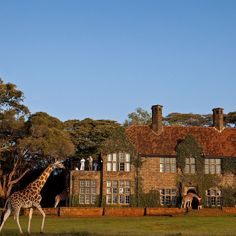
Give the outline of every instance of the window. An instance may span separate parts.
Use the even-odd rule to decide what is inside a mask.
[[[79,204],[95,204],[96,198],[96,186],[97,184],[95,180],[80,180],[79,183]]]
[[[176,206],[177,194],[177,190],[174,188],[170,188],[172,189],[160,189],[160,204],[163,206]]]
[[[175,173],[176,171],[176,158],[160,158],[160,172],[167,173]]]
[[[220,174],[221,172],[221,159],[205,159],[205,174]]]
[[[210,207],[214,207],[221,206],[222,204],[222,196],[221,191],[217,188],[210,188],[212,189],[206,190],[206,206]]]
[[[124,180],[118,181],[115,180],[111,181],[107,181],[106,184],[106,202],[108,205],[111,204],[117,204],[128,205],[130,202],[130,194],[131,192],[130,181]]]
[[[195,158],[189,157],[191,158],[185,158],[185,173],[192,174],[194,174],[196,170]]]
[[[119,153],[117,153],[109,154],[107,160],[107,171],[124,171],[129,172],[130,170],[130,154],[121,152]]]

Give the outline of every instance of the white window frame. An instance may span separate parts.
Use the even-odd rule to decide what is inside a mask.
[[[162,157],[160,159],[160,172],[163,173],[176,173],[176,158]]]
[[[129,205],[130,203],[131,185],[131,184],[130,180],[107,180],[106,183],[106,204],[109,205],[118,205],[116,204],[123,205]]]
[[[188,157],[190,158],[185,158],[185,173],[188,174],[195,174],[196,172],[196,159],[192,157]]]
[[[222,194],[221,190],[216,187],[217,188],[211,188],[207,190],[206,191],[206,206],[209,207],[221,207],[222,205]]]
[[[116,172],[116,171],[125,172],[130,172],[131,170],[130,154],[128,153],[123,152],[119,152],[119,153],[108,154],[107,159],[107,171],[111,171]]]
[[[205,174],[221,174],[221,159],[219,158],[205,158],[204,162],[205,168],[204,167],[205,171]]]
[[[165,206],[176,206],[177,200],[177,189],[175,188],[163,188],[159,190],[160,194],[160,205]]]
[[[96,200],[96,191],[97,181],[95,180],[82,179],[84,180],[79,180],[79,204],[84,205],[91,205],[95,204]]]

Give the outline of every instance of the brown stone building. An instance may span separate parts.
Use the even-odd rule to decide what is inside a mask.
[[[224,124],[222,107],[213,109],[213,127],[191,127],[169,126],[163,126],[162,119],[162,105],[156,105],[152,107],[152,122],[151,126],[145,125],[134,125],[127,128],[126,132],[129,138],[136,148],[143,162],[139,172],[141,179],[142,191],[145,193],[155,190],[160,193],[160,205],[175,206],[178,193],[177,182],[177,157],[176,148],[178,143],[189,135],[193,136],[203,149],[202,157],[204,162],[204,170],[205,174],[222,176],[222,160],[236,158],[236,128],[226,128]],[[130,196],[135,193],[137,176],[137,171],[131,161],[132,158],[129,153],[117,152],[119,153],[111,153],[103,156],[103,167],[101,171],[71,171],[71,183],[70,187],[71,195],[77,196],[80,204],[95,204],[96,200],[96,196],[101,196],[107,205],[130,205]],[[222,192],[220,188],[213,186],[209,189],[205,189],[205,193],[206,205],[217,206],[221,205]],[[193,157],[185,158],[185,172],[191,174],[196,174],[196,162]],[[181,196],[190,191],[198,193],[198,188],[195,184],[189,183],[182,187],[182,191]]]

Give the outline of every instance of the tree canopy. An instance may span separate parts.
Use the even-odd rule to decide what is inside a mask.
[[[71,139],[74,144],[76,147],[76,156],[80,158],[92,155],[92,156],[97,157],[100,153],[100,148],[103,141],[107,139],[114,129],[121,126],[115,121],[107,120],[95,120],[88,118],[81,121],[77,120],[71,120],[64,122],[64,129],[65,129],[70,133]]]
[[[0,80],[0,197],[4,199],[10,195],[12,189],[25,175],[30,169],[45,165],[53,160],[58,159],[62,160],[74,153],[74,146],[67,131],[63,129],[63,123],[57,119],[42,112],[30,115],[29,110],[23,103],[24,99],[23,93],[13,84],[8,83],[4,84],[3,80]]]
[[[176,126],[212,126],[213,122],[212,118],[212,114],[207,114],[179,113],[175,112],[167,115],[168,116],[163,117],[163,125]],[[128,114],[128,119],[124,121],[124,126],[135,125],[150,125],[151,123],[151,116],[152,118],[151,112],[147,112],[147,111],[141,108],[137,108],[135,111]],[[236,111],[234,111],[224,115],[224,117],[225,125],[229,127],[236,127]]]

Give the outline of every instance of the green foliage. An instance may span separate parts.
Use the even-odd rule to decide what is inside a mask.
[[[232,111],[234,112],[229,112],[225,118],[226,125],[227,123],[229,126],[232,125],[235,127],[236,127],[236,111]]]
[[[24,105],[22,104],[24,99],[24,95],[22,91],[18,90],[15,84],[9,83],[4,84],[3,80],[1,78],[0,81],[0,112],[12,110],[16,111],[16,113],[23,116],[29,113],[29,109]]]
[[[146,125],[150,125],[151,123],[151,113],[150,113],[145,110],[141,108],[137,108],[136,111],[129,114],[128,113],[128,118],[129,119],[125,120],[124,125],[125,127],[131,125],[142,125],[140,124]]]
[[[223,202],[222,202],[224,207],[235,207],[236,203],[236,188],[230,187],[226,188],[222,188],[221,191],[222,189],[222,196]]]
[[[178,186],[197,186],[197,190],[199,195],[203,198],[203,203],[204,201],[205,195],[205,191],[210,188],[212,187],[216,187],[219,182],[219,176],[210,174],[208,175],[204,174],[204,159],[202,155],[202,148],[198,143],[193,136],[189,135],[186,138],[178,144],[176,149],[177,153],[177,167],[182,171],[179,171],[177,178],[177,182]],[[191,174],[185,173],[185,158],[188,158],[191,157],[195,158],[196,167],[196,171],[195,174]]]
[[[221,164],[222,172],[225,173],[230,172],[234,174],[236,174],[236,158],[222,158],[221,160]]]
[[[171,113],[165,117],[164,120],[168,125],[177,126],[210,126],[212,123],[212,115],[207,114],[207,115],[194,114],[190,113],[189,114],[177,113]]]
[[[126,152],[130,154],[133,158],[137,156],[137,154],[134,146],[131,142],[126,135],[124,127],[119,127],[115,129],[114,129],[110,136],[102,143],[101,148],[101,152],[105,154],[107,154],[117,152]]]
[[[92,156],[96,157],[100,154],[101,148],[102,143],[109,137],[114,129],[121,126],[117,123],[118,122],[107,120],[93,120],[88,118],[81,121],[77,120],[72,120],[64,122],[64,129],[68,131],[70,135],[72,141],[76,147],[76,156],[79,157],[83,157],[92,155]]]
[[[29,161],[35,163],[45,162],[47,163],[51,161],[58,160],[62,160],[71,155],[74,154],[74,146],[67,131],[63,130],[63,126],[61,121],[56,118],[52,117],[46,113],[40,112],[32,115],[29,119],[27,123],[27,129],[28,135],[22,139],[18,141],[17,151],[20,153],[26,152],[25,158]]]
[[[164,125],[177,126],[212,126],[213,122],[213,119],[212,114],[205,114],[181,113],[176,112],[168,114],[166,117],[163,117],[163,123]],[[128,114],[128,119],[124,121],[124,126],[135,125],[149,125],[151,124],[152,114],[149,112],[141,108],[137,108],[136,111]],[[225,113],[224,117],[225,125],[231,127],[233,126],[236,127],[236,111],[232,111],[234,112],[230,112],[226,115]]]
[[[139,170],[137,169],[141,168],[142,165],[144,161],[142,160],[141,156],[137,154],[135,158],[132,158],[132,163],[136,169],[138,172]]]
[[[160,195],[159,191],[155,191],[153,190],[148,193],[141,193],[133,195],[131,195],[130,206],[133,207],[159,207],[160,205]]]
[[[177,167],[181,169],[182,173],[184,173],[185,163],[185,159],[190,157],[195,158],[196,164],[196,171],[202,173],[203,171],[204,164],[202,156],[202,148],[197,142],[193,136],[189,135],[187,135],[184,140],[180,141],[177,146],[176,150],[177,154]]]

